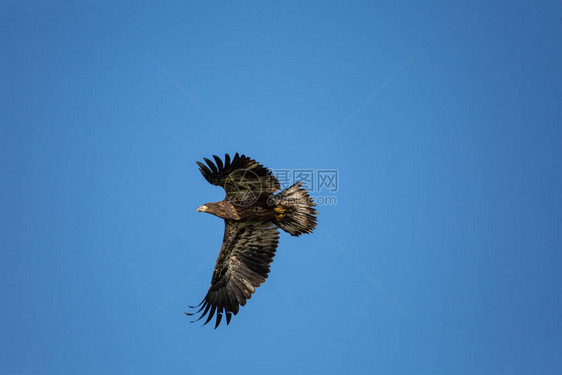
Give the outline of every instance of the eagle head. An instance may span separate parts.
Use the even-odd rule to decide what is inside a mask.
[[[229,218],[226,214],[225,208],[223,202],[214,202],[212,203],[206,203],[198,207],[196,211],[199,212],[203,212],[211,214],[217,216],[221,218]]]

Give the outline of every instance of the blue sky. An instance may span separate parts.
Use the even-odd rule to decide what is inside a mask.
[[[323,2],[176,2],[147,4],[90,2],[84,3],[4,2],[0,6],[0,92],[1,250],[0,371],[4,374],[121,374],[236,373],[527,374],[562,373],[562,285],[559,272],[562,258],[561,6],[559,2]],[[318,206],[320,230],[298,239],[283,233],[269,279],[227,327],[216,329],[190,324],[183,312],[205,295],[224,230],[221,219],[194,211],[199,204],[223,199],[222,189],[208,185],[195,166],[196,159],[241,151],[274,169],[338,169],[337,204]]]

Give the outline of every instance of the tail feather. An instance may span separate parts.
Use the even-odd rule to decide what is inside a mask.
[[[302,187],[302,183],[298,182],[297,183],[276,195],[275,198],[276,206],[275,211],[279,213],[277,216],[276,223],[282,229],[294,236],[298,236],[304,233],[312,233],[317,224],[317,211],[312,207],[316,206],[306,190]]]

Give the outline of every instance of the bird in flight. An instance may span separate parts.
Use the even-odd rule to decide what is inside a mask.
[[[219,326],[224,313],[228,325],[233,315],[237,314],[240,306],[244,306],[253,293],[267,278],[279,239],[279,228],[294,236],[312,232],[317,225],[315,205],[300,181],[280,192],[281,187],[279,182],[269,169],[247,156],[236,153],[232,160],[227,153],[223,162],[218,156],[213,155],[214,162],[204,157],[206,164],[197,162],[203,176],[210,184],[223,187],[227,195],[221,202],[207,203],[197,208],[197,212],[207,212],[225,220],[225,228],[222,246],[214,270],[210,287],[204,299],[198,306],[189,306],[194,309],[199,307],[198,311],[184,314],[189,315],[201,314],[197,321],[207,316],[204,326],[216,315],[215,329]]]

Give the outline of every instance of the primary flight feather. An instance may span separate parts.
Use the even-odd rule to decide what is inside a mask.
[[[227,195],[221,202],[207,203],[197,208],[197,212],[207,212],[225,220],[225,228],[223,242],[214,270],[210,287],[198,310],[187,315],[201,314],[197,321],[207,316],[204,326],[216,316],[215,328],[218,327],[224,315],[228,324],[255,291],[267,278],[278,243],[280,228],[294,236],[312,232],[316,226],[316,206],[300,182],[276,194],[280,189],[279,182],[269,169],[249,157],[237,154],[231,159],[227,153],[223,162],[218,156],[213,156],[214,162],[204,157],[206,164],[197,162],[203,176],[211,184],[223,187]]]

